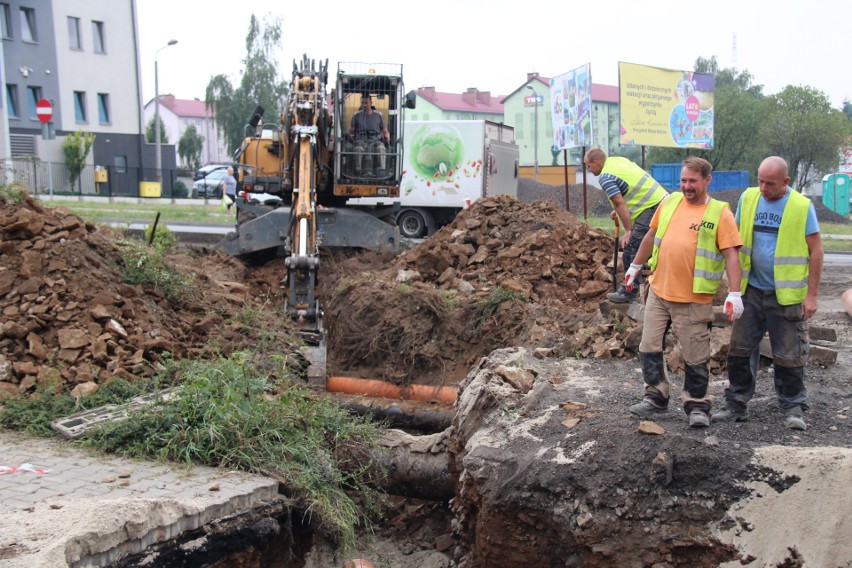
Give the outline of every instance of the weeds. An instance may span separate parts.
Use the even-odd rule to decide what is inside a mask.
[[[289,387],[278,398],[266,397],[269,385],[256,374],[251,364],[252,354],[243,353],[211,362],[187,362],[178,369],[182,387],[177,396],[132,414],[126,421],[102,425],[89,436],[88,443],[100,449],[128,456],[152,458],[257,472],[272,472],[288,486],[292,493],[304,499],[308,514],[315,515],[321,529],[347,547],[354,546],[356,526],[361,518],[359,508],[346,492],[350,490],[358,491],[367,510],[373,512],[380,508],[380,493],[372,487],[373,475],[369,467],[369,452],[377,447],[379,428],[364,418],[353,417],[332,402],[314,398],[301,388]]]
[[[192,280],[172,266],[166,259],[163,252],[154,248],[147,247],[141,242],[129,240],[119,242],[123,249],[121,276],[125,283],[153,286],[155,290],[165,295],[171,303],[179,303],[188,296],[192,288]]]
[[[154,226],[150,225],[145,228],[144,233],[145,242],[151,242],[151,244],[159,253],[167,253],[177,249],[178,243],[178,237],[164,224],[157,224],[153,240],[151,238],[152,230]]]
[[[10,184],[0,184],[0,198],[8,203],[17,203],[23,201],[23,195],[26,190],[23,186],[17,183]]]
[[[477,308],[477,322],[476,327],[480,328],[485,321],[496,311],[503,302],[517,300],[525,302],[529,300],[520,292],[505,289],[499,286],[497,286],[492,289],[487,297],[480,302]]]

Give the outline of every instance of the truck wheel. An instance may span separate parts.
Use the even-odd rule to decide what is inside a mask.
[[[409,210],[402,213],[397,217],[397,225],[399,228],[401,236],[407,238],[420,238],[425,236],[427,230],[426,223],[422,216],[418,212]]]

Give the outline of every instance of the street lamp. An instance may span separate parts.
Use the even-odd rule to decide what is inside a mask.
[[[172,39],[164,46],[155,51],[155,126],[156,178],[162,192],[161,136],[160,131],[159,99],[158,78],[158,64],[157,57],[159,52],[178,43],[176,39]],[[174,196],[172,192],[172,200],[174,203]]]
[[[534,95],[534,103],[535,107],[534,112],[534,181],[538,182],[538,108],[539,104],[538,99],[538,93],[532,86],[528,85],[526,88],[530,90]]]

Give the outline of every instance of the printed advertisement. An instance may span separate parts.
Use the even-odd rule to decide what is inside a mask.
[[[712,149],[714,144],[714,75],[688,71],[672,70],[627,63],[619,62],[620,126],[620,144],[625,145],[636,145]]]
[[[550,98],[552,102],[551,115],[553,130],[553,146],[562,150],[584,146],[594,146],[593,142],[590,63],[551,79],[550,88]]]

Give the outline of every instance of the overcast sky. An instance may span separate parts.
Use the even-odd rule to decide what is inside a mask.
[[[339,61],[402,63],[407,90],[430,85],[439,91],[461,92],[470,87],[504,96],[521,86],[530,71],[550,78],[590,62],[593,82],[618,85],[618,61],[672,69],[691,70],[697,57],[716,56],[721,66],[748,70],[769,95],[790,84],[811,86],[825,92],[835,107],[852,98],[852,2],[837,0],[779,0],[772,2],[749,0],[681,1],[600,0],[596,1],[408,0],[357,2],[337,0],[310,2],[250,0],[222,3],[205,0],[137,0],[144,101],[154,98],[154,53],[174,38],[179,43],[159,52],[159,92],[186,99],[203,98],[210,77],[224,72],[236,86],[246,52],[245,40],[251,15],[280,17],[284,36],[278,62],[282,75],[289,80],[294,58],[328,59],[333,72]]]

